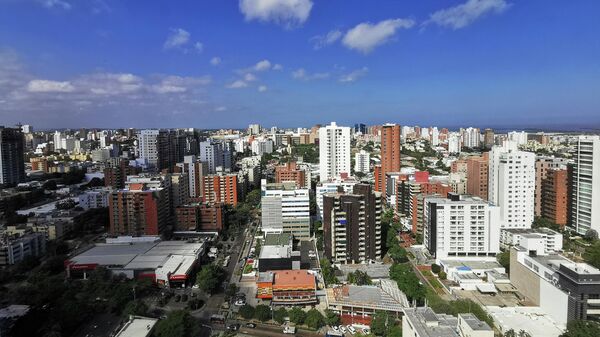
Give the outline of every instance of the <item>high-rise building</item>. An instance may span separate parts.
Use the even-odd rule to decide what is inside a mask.
[[[373,190],[369,184],[355,184],[351,194],[335,193],[324,195],[323,230],[323,237],[326,257],[335,263],[354,263],[367,262],[371,260],[380,260],[382,256],[381,221],[382,203],[382,194]]]
[[[489,169],[489,153],[485,152],[482,156],[472,156],[466,159],[467,173],[467,194],[473,195],[481,198],[487,201],[488,197]]]
[[[288,163],[281,165],[275,167],[275,182],[278,183],[290,182],[295,182],[298,188],[305,188],[310,187],[310,181],[307,181],[306,176],[305,170],[298,168],[297,163],[295,162],[288,162]]]
[[[149,183],[143,182],[137,182],[136,180],[127,183],[125,189],[112,192],[109,196],[109,218],[110,222],[109,233],[112,235],[131,235],[135,236],[150,235],[161,235],[167,227],[169,219],[169,192],[169,187],[165,187],[161,182],[157,180]]]
[[[105,165],[104,174],[104,180],[105,186],[114,188],[115,189],[122,189],[125,187],[125,183],[127,176],[139,174],[140,169],[129,165],[128,161],[122,158],[116,158],[112,158],[107,161]]]
[[[209,140],[200,143],[200,161],[208,163],[208,174],[214,174],[218,172],[217,168],[221,167],[223,171],[231,171],[233,167],[233,158],[234,144],[232,143]]]
[[[335,193],[339,191],[342,191],[346,193],[352,193],[355,184],[360,182],[352,178],[342,179],[337,179],[322,183],[316,186],[315,196],[316,200],[317,208],[317,218],[322,221],[323,215],[323,198],[325,194],[330,193]]]
[[[296,239],[305,240],[310,239],[310,199],[309,190],[296,188],[295,182],[289,182],[270,184],[264,178],[261,182],[261,197],[262,230],[265,233],[291,233]]]
[[[144,130],[138,130],[137,137],[139,158],[145,161],[148,166],[157,169],[157,170],[172,169],[176,162],[177,156],[176,135],[174,131],[167,130],[148,129]]]
[[[359,152],[355,153],[355,165],[354,170],[355,172],[359,172],[365,174],[369,173],[370,169],[370,153],[364,150],[360,150]]]
[[[473,148],[479,148],[480,146],[480,140],[481,136],[479,128],[474,128],[470,127],[466,129],[461,129],[462,143],[462,147]]]
[[[460,136],[454,133],[449,135],[448,140],[448,152],[451,153],[460,153],[461,151],[461,147]]]
[[[571,215],[570,226],[577,232],[584,235],[590,228],[600,233],[600,136],[580,136],[577,140],[576,150],[574,156],[574,163],[572,171],[571,182],[572,195],[570,211]]]
[[[330,179],[334,179],[342,173],[351,173],[350,146],[350,128],[337,126],[335,122],[330,123],[332,124],[319,128],[319,149],[320,181],[326,181]]]
[[[375,178],[375,190],[382,193],[385,197],[386,193],[385,189],[386,175],[389,172],[399,172],[401,163],[400,157],[401,145],[401,126],[397,124],[386,124],[382,126],[381,133],[381,168],[379,172],[379,176]]]
[[[430,143],[432,147],[435,147],[439,145],[439,132],[437,127],[432,127],[430,133]]]
[[[568,205],[569,199],[568,190],[568,170],[565,168],[562,169],[557,168],[548,170],[545,177],[542,182],[540,205],[541,210],[540,215],[558,225],[563,227],[567,224],[568,216]]]
[[[253,154],[261,156],[264,154],[268,154],[272,153],[274,148],[274,144],[273,140],[266,138],[268,139],[256,139],[252,142],[251,146],[252,152]]]
[[[425,197],[423,218],[424,226],[424,244],[437,261],[448,258],[478,256],[494,256],[500,252],[499,242],[500,238],[500,229],[499,208],[489,204],[481,198],[464,195],[449,194],[448,198],[438,197]]]
[[[519,132],[515,131],[513,131],[508,133],[508,140],[512,141],[517,143],[517,145],[523,145],[527,144],[528,138],[528,134],[524,131]]]
[[[20,128],[6,128],[0,125],[0,186],[5,185],[13,185],[17,184],[25,179],[24,156],[24,138]]]
[[[568,160],[564,158],[548,157],[536,157],[535,169],[536,173],[535,184],[536,182],[535,191],[535,216],[542,216],[542,194],[543,196],[542,188],[544,179],[547,177],[547,174],[550,170],[562,168],[562,169],[566,169],[566,165],[568,164]]]
[[[203,176],[203,192],[202,194],[203,202],[214,203],[222,203],[234,206],[236,206],[238,201],[238,178],[236,174],[212,174]]]
[[[247,131],[249,135],[256,135],[260,134],[260,132],[261,128],[259,124],[250,124]]]
[[[491,149],[492,145],[493,147],[495,143],[495,135],[493,130],[489,128],[486,128],[484,131],[484,147],[487,149]]]
[[[490,152],[488,194],[488,200],[494,204],[500,207],[501,222],[503,228],[530,228],[534,219],[535,163],[535,154],[530,152],[519,151],[517,147],[517,143],[512,141],[505,141],[502,146],[494,146]]]
[[[202,197],[203,188],[202,185],[203,181],[203,177],[208,173],[208,168],[207,163],[199,161],[195,155],[191,155],[184,157],[183,163],[178,163],[177,166],[181,172],[186,173],[188,178],[189,188],[189,196],[192,198],[198,198]]]
[[[215,231],[219,232],[223,229],[224,213],[223,204],[192,203],[194,204],[181,205],[175,209],[176,218],[175,231]]]

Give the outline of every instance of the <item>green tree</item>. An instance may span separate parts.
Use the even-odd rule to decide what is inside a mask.
[[[596,322],[590,321],[578,320],[574,320],[567,323],[567,328],[566,332],[561,335],[561,337],[595,337],[600,336],[600,324]]]
[[[144,316],[146,315],[148,311],[148,307],[143,301],[139,300],[135,300],[127,303],[122,313],[122,316],[126,318],[130,316],[131,315],[135,315]]]
[[[400,290],[401,290],[406,294],[408,298],[412,300],[416,300],[420,302],[424,299],[426,294],[426,290],[417,277],[410,266],[406,264],[393,264],[390,270],[390,278],[396,281]]]
[[[228,299],[236,295],[238,291],[238,288],[236,284],[234,283],[230,283],[225,293],[226,298]]]
[[[271,317],[271,309],[269,306],[260,304],[262,305],[259,305],[255,308],[254,317],[262,322],[268,321]]]
[[[314,309],[312,309],[307,312],[305,322],[307,326],[313,329],[318,329],[325,325],[325,319],[322,314],[318,310]]]
[[[204,267],[202,269],[197,275],[197,280],[196,282],[200,289],[206,293],[211,294],[218,288],[221,282],[224,275],[223,269],[216,265],[212,264]]]
[[[437,274],[441,271],[441,267],[437,264],[432,264],[431,267],[431,271],[436,274]]]
[[[177,310],[170,313],[165,319],[158,321],[154,332],[154,336],[159,337],[192,337],[198,335],[198,326],[187,310]]]
[[[242,317],[246,319],[250,319],[254,318],[255,314],[255,308],[250,305],[247,304],[239,308],[239,313]]]
[[[358,270],[354,271],[356,272],[350,272],[347,277],[347,281],[352,284],[359,285],[370,285],[372,284],[372,280],[370,276],[365,272]]]
[[[600,241],[597,241],[590,246],[586,248],[585,252],[583,255],[584,260],[589,264],[597,268],[600,268]]]
[[[339,315],[331,310],[330,309],[326,309],[325,312],[325,321],[327,325],[331,326],[335,326],[339,325],[341,321]]]
[[[382,336],[386,333],[387,329],[387,326],[390,321],[390,318],[388,312],[384,311],[376,311],[374,315],[373,316],[371,323],[371,330],[375,335]]]
[[[278,310],[274,311],[273,316],[273,318],[277,323],[282,324],[285,322],[285,319],[288,315],[287,310],[284,308],[279,308]]]
[[[546,218],[538,216],[535,216],[532,224],[532,228],[538,228],[543,227],[551,229],[556,231],[560,231],[561,227],[557,224],[550,220]]]
[[[386,332],[386,337],[402,337],[403,335],[401,326],[395,325],[390,327],[389,326],[387,333]]]
[[[339,283],[339,281],[335,275],[334,270],[329,260],[325,258],[324,258],[320,260],[321,269],[325,283],[328,285],[335,284]]]
[[[510,269],[510,251],[508,250],[501,253],[496,256],[498,262],[505,268],[508,273]]]
[[[298,307],[295,307],[290,310],[289,315],[290,321],[294,323],[299,325],[303,324],[306,318],[306,313],[302,309]]]

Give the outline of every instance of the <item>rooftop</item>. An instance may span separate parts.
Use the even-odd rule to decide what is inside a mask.
[[[312,287],[316,288],[316,284],[315,275],[305,270],[283,270],[274,272],[274,288],[283,287]]]
[[[265,239],[263,246],[273,246],[280,245],[278,246],[287,245],[291,242],[293,236],[289,233],[280,233],[278,234],[272,233],[268,234],[266,234]]]
[[[389,270],[391,265],[387,264],[342,264],[338,266],[342,274],[343,275],[339,278],[341,282],[342,281],[346,280],[347,276],[350,272],[359,271],[365,272],[373,279],[380,279],[389,278]]]
[[[291,255],[291,247],[287,246],[263,246],[261,249],[259,259],[268,259],[289,258]]]
[[[465,259],[461,260],[445,259],[440,261],[441,264],[450,268],[455,268],[464,271],[474,270],[493,269],[498,269],[503,268],[497,261],[492,259],[488,260],[469,260]]]
[[[527,332],[532,336],[536,336],[559,337],[564,331],[565,327],[556,322],[545,312],[539,307],[526,307],[522,306],[510,307],[487,306],[486,310],[493,319],[495,324],[501,331],[505,332],[511,329],[515,331],[523,330]]]
[[[155,324],[157,323],[158,319],[142,317],[138,316],[134,316],[129,320],[115,336],[116,337],[145,337],[150,335]]]
[[[405,310],[405,317],[410,323],[415,331],[418,331],[420,336],[435,337],[456,337],[460,336],[457,330],[458,320],[456,317],[444,314],[436,314],[430,307],[421,307],[419,308],[411,308]]]
[[[459,314],[459,318],[463,320],[472,330],[477,331],[492,331],[491,327],[486,323],[478,319],[474,314],[470,313],[462,313],[464,314]]]
[[[340,305],[374,309],[374,310],[401,311],[405,308],[409,308],[409,302],[404,293],[400,291],[395,281],[389,280],[381,280],[379,285],[366,286],[346,285],[339,286],[327,289],[327,300],[330,305]]]

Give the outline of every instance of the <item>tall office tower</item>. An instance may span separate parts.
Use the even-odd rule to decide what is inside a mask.
[[[56,151],[61,149],[62,147],[62,139],[64,138],[61,132],[59,131],[55,131],[54,135],[53,133],[53,138],[54,150]]]
[[[513,141],[517,143],[517,145],[522,145],[527,144],[527,140],[528,136],[526,132],[524,131],[520,132],[514,131],[508,133],[508,140]]]
[[[362,150],[361,151],[356,153],[355,156],[355,165],[354,170],[355,172],[359,172],[364,174],[369,173],[370,169],[370,153],[366,151]]]
[[[306,176],[306,171],[298,167],[297,163],[292,161],[288,163],[281,165],[275,167],[275,182],[278,183],[290,182],[295,182],[298,188],[306,188],[310,187],[310,180],[307,181]]]
[[[439,145],[439,132],[437,127],[433,127],[432,129],[431,127],[430,138],[430,143],[432,147],[435,147]]]
[[[460,136],[456,134],[451,134],[448,139],[448,152],[451,153],[460,153],[461,151],[461,147]]]
[[[479,148],[480,146],[480,139],[481,137],[479,128],[474,128],[470,127],[466,129],[461,129],[462,143],[462,147],[473,148]]]
[[[564,158],[546,157],[540,156],[536,157],[535,168],[535,175],[536,173],[535,182],[535,216],[542,216],[542,190],[543,182],[547,175],[548,171],[555,169],[566,169],[567,163],[568,165],[568,160]]]
[[[382,126],[381,133],[381,168],[379,172],[379,176],[375,176],[375,190],[382,193],[385,197],[386,193],[385,188],[386,178],[386,174],[390,172],[399,172],[401,162],[400,158],[401,144],[401,126],[397,124],[386,124]]]
[[[252,143],[251,145],[252,153],[256,155],[261,156],[264,154],[269,154],[273,152],[274,148],[274,144],[273,140],[269,139],[255,139]]]
[[[148,129],[138,131],[137,136],[139,158],[140,158],[146,161],[147,165],[158,170],[170,169],[176,164],[176,151],[175,132],[167,130]]]
[[[260,132],[261,128],[259,124],[250,124],[247,131],[249,135],[256,135],[260,134]]]
[[[356,123],[354,126],[354,133],[360,133],[364,135],[367,131],[366,125],[361,123]]]
[[[238,201],[238,178],[236,174],[215,174],[213,175],[207,175],[203,176],[203,182],[202,184],[203,190],[202,194],[203,202],[216,203],[222,203],[234,206],[236,206]]]
[[[298,189],[294,182],[274,183],[267,183],[264,178],[261,182],[261,197],[262,230],[265,233],[291,233],[297,239],[302,240],[306,240],[310,239],[310,198],[308,189]]]
[[[571,179],[572,183],[571,212],[570,226],[576,231],[581,234],[585,234],[587,230],[592,229],[600,233],[600,136],[579,136],[574,159],[573,171]]]
[[[355,184],[351,194],[338,193],[324,194],[323,228],[325,256],[335,263],[358,263],[373,260],[380,260],[382,256],[381,223],[382,201],[382,194],[373,190],[370,184]]]
[[[5,128],[4,126],[0,126],[0,185],[13,185],[17,184],[25,179],[24,156],[24,137],[20,129],[21,128]]]
[[[481,198],[464,195],[449,194],[448,198],[438,197],[425,197],[424,202],[423,222],[424,226],[424,242],[429,251],[436,259],[439,264],[440,259],[477,256],[494,256],[500,252],[499,242],[500,238],[500,232],[499,207],[490,205]]]
[[[230,142],[218,142],[210,140],[208,141],[200,142],[200,160],[207,163],[208,167],[208,173],[213,174],[217,173],[217,168],[221,167],[223,171],[231,171],[233,164],[233,160],[234,144]]]
[[[338,127],[334,121],[331,124],[319,129],[319,149],[320,181],[326,181],[337,177],[342,173],[351,173],[350,146],[350,127]]]
[[[535,199],[534,195],[535,189],[535,154],[530,152],[519,151],[517,147],[517,143],[512,141],[506,141],[500,146],[494,146],[490,152],[488,194],[489,201],[500,207],[501,220],[503,228],[530,228],[534,218]]]
[[[495,137],[493,129],[487,128],[484,130],[484,147],[487,149],[491,149],[492,145],[493,147],[495,143]]]
[[[467,166],[467,194],[473,195],[481,198],[487,201],[488,197],[489,169],[489,153],[487,152],[480,156],[474,156],[470,157],[466,160]]]
[[[540,207],[541,211],[540,215],[558,225],[564,227],[567,223],[568,205],[569,201],[568,188],[568,169],[553,168],[548,170],[545,177],[542,182],[541,195],[540,199],[541,203]]]
[[[183,163],[178,163],[177,166],[182,173],[187,173],[189,185],[189,196],[192,198],[198,198],[202,197],[203,187],[202,188],[203,181],[203,177],[208,174],[208,168],[207,163],[199,161],[195,155],[191,155],[189,156],[185,156]]]
[[[169,219],[169,187],[165,187],[154,183],[137,183],[126,184],[125,189],[112,192],[109,196],[109,218],[110,222],[109,233],[112,235],[131,235],[135,236],[148,235],[161,235],[167,227]]]
[[[33,127],[30,125],[29,125],[25,124],[27,125],[22,125],[21,127],[21,131],[25,134],[29,133],[33,133]]]

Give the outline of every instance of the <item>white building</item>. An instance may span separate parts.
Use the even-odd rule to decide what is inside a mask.
[[[308,189],[296,189],[295,182],[273,183],[267,183],[265,179],[261,179],[261,191],[262,231],[265,233],[292,233],[296,239],[307,240],[310,238],[310,198]]]
[[[451,134],[448,139],[448,152],[451,153],[460,153],[461,151],[461,145],[460,136],[456,134]]]
[[[250,124],[248,128],[248,134],[253,135],[258,135],[260,132],[261,128],[259,124]]]
[[[54,149],[57,150],[61,149],[62,147],[62,142],[63,136],[61,132],[56,130],[53,136]]]
[[[458,317],[446,314],[436,314],[430,307],[417,307],[403,310],[405,314],[402,320],[402,337],[494,337],[494,331],[488,324],[478,319],[475,315],[470,313],[458,314]]]
[[[572,213],[571,222],[574,230],[581,234],[585,234],[586,230],[593,229],[600,233],[600,136],[580,136],[577,140],[577,145],[574,158],[575,162],[573,167],[572,184],[573,193],[571,203]]]
[[[350,127],[338,127],[334,121],[330,125],[319,128],[319,145],[320,181],[326,181],[336,177],[343,173],[351,173],[350,147],[351,133]]]
[[[480,145],[480,140],[481,136],[479,128],[474,128],[470,127],[466,129],[461,129],[462,142],[462,146],[464,147],[473,148],[478,148]]]
[[[255,139],[251,144],[252,153],[255,155],[260,156],[264,154],[269,154],[273,152],[274,144],[273,140],[269,139]]]
[[[370,169],[370,153],[364,150],[360,150],[362,151],[356,153],[355,156],[355,164],[354,171],[356,172],[365,173],[363,174],[369,173]]]
[[[183,163],[178,163],[177,166],[181,169],[182,173],[186,173],[187,174],[189,189],[188,187],[190,197],[195,198],[202,197],[203,188],[202,187],[203,181],[203,177],[208,174],[208,167],[207,163],[199,161],[195,155],[188,156],[184,156],[184,160]]]
[[[517,143],[517,145],[523,145],[527,144],[527,138],[528,136],[526,132],[524,131],[520,132],[514,131],[508,133],[508,139]]]
[[[499,242],[500,236],[499,209],[480,198],[466,195],[449,194],[448,198],[439,197],[425,197],[424,202],[423,220],[424,234],[424,244],[437,261],[451,257],[463,258],[468,257],[481,257],[494,256],[500,252]]]
[[[433,127],[431,130],[431,136],[430,134],[431,139],[430,142],[432,147],[435,147],[439,145],[439,132],[437,127]]]
[[[492,147],[489,157],[489,170],[488,197],[489,201],[500,207],[500,217],[503,228],[530,228],[534,219],[535,201],[535,153],[520,151],[517,148],[517,143],[510,141],[505,141],[503,145]]]
[[[525,239],[536,239],[542,241],[546,252],[558,252],[562,250],[563,244],[563,234],[547,228],[527,229],[514,228],[512,229],[502,229],[500,242],[502,247],[506,249],[512,246],[517,246],[521,245],[521,241]]]
[[[146,130],[141,130],[137,132],[138,152],[139,158],[143,160],[148,166],[155,167],[158,165],[159,157],[158,139],[160,131],[155,129],[148,129]]]
[[[78,196],[78,205],[85,210],[93,208],[103,208],[108,207],[108,196],[110,191],[107,189],[96,189],[94,190],[86,191]]]

